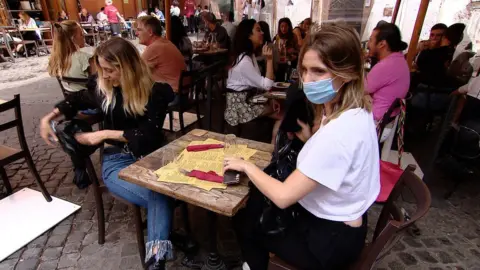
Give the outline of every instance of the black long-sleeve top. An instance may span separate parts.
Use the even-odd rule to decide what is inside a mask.
[[[165,143],[165,139],[162,128],[166,115],[168,105],[174,98],[174,94],[170,85],[163,83],[156,83],[153,85],[151,95],[148,102],[145,107],[146,109],[143,116],[136,116],[126,113],[123,108],[123,96],[119,87],[114,88],[115,103],[114,108],[110,107],[106,112],[102,110],[102,104],[105,98],[96,87],[96,82],[88,84],[88,89],[83,91],[73,93],[64,100],[56,105],[60,112],[68,119],[72,118],[81,110],[97,108],[103,111],[104,117],[104,128],[108,130],[117,130],[124,131],[123,135],[128,142],[127,143],[111,140],[105,141],[109,144],[128,149],[135,157],[140,158],[152,152],[161,147]]]

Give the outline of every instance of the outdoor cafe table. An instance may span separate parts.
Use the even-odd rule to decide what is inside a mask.
[[[155,171],[161,168],[163,163],[162,159],[163,153],[166,149],[171,149],[177,157],[188,145],[191,141],[203,141],[209,138],[221,141],[224,140],[225,135],[204,130],[196,129],[166,145],[133,164],[120,171],[119,176],[122,179],[176,199],[184,201],[191,204],[225,216],[231,217],[235,215],[239,209],[244,205],[247,199],[249,191],[248,184],[249,179],[243,176],[241,184],[237,185],[229,186],[225,189],[213,189],[208,191],[189,185],[163,182],[157,181],[158,178]],[[273,149],[273,145],[239,138],[238,138],[237,139],[237,144],[246,144],[249,148],[257,150],[255,154],[250,160],[261,168],[265,168],[270,162]]]
[[[203,141],[209,138],[221,141],[224,140],[225,135],[204,130],[196,129],[150,154],[135,163],[120,171],[119,177],[124,180],[136,184],[154,191],[205,209],[209,210],[208,214],[210,245],[210,254],[205,263],[204,269],[220,269],[224,268],[224,264],[218,256],[217,251],[215,223],[215,213],[229,217],[233,217],[246,202],[249,194],[248,179],[245,175],[242,176],[240,184],[229,186],[225,189],[214,189],[207,191],[190,185],[161,182],[157,181],[158,177],[154,172],[163,166],[163,152],[171,148],[177,157],[192,141]],[[237,138],[237,144],[245,144],[250,148],[258,151],[249,159],[259,167],[263,169],[269,164],[273,150],[273,145],[239,138]]]
[[[209,50],[199,49],[194,47],[193,49],[193,53],[198,55],[215,56],[213,55],[223,54],[228,52],[228,49],[220,48],[218,48],[214,50]]]

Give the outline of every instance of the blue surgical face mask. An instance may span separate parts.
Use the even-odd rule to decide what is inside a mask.
[[[322,104],[326,103],[330,101],[335,97],[338,92],[334,90],[333,83],[333,79],[331,78],[321,80],[312,82],[303,83],[303,88],[307,98],[309,101],[315,104]]]

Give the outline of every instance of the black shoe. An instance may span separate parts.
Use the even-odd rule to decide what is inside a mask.
[[[148,270],[165,270],[165,260],[160,260],[158,261],[149,267]]]

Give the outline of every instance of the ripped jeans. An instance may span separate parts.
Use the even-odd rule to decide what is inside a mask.
[[[118,196],[136,205],[143,207],[147,209],[147,227],[148,239],[146,245],[146,262],[155,256],[155,261],[162,260],[167,260],[173,258],[173,252],[172,243],[168,240],[171,227],[171,222],[173,209],[171,199],[168,197],[135,184],[119,179],[118,174],[120,170],[136,162],[135,157],[129,153],[120,152],[118,148],[106,148],[104,155],[102,167],[102,174],[103,180],[109,191]]]

